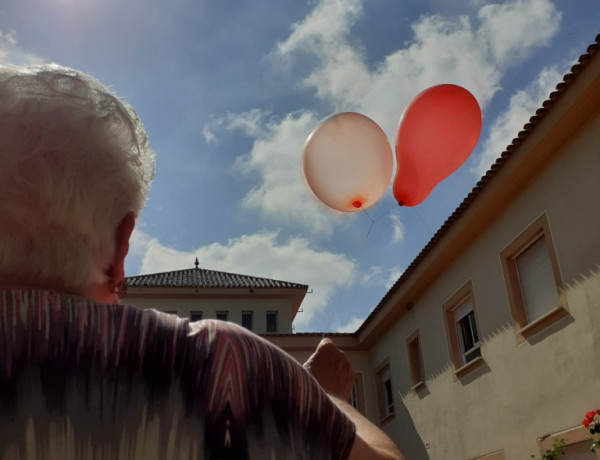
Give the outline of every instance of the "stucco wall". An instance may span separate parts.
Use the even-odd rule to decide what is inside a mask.
[[[364,414],[371,420],[377,420],[377,402],[371,363],[368,350],[362,350],[352,351],[346,350],[345,353],[352,365],[355,373],[360,373],[363,379],[364,403]],[[313,350],[286,350],[289,354],[301,363],[304,363],[312,353]],[[333,339],[335,344],[335,336]]]
[[[600,373],[600,342],[597,338],[600,325],[600,118],[596,115],[558,155],[552,158],[526,186],[517,198],[498,211],[496,217],[446,269],[414,303],[414,307],[371,348],[372,368],[389,356],[396,399],[396,418],[383,427],[402,448],[408,458],[455,459],[471,459],[504,448],[505,459],[523,459],[539,453],[537,438],[579,425],[586,411],[597,406]],[[543,212],[547,215],[565,289],[570,315],[520,344],[516,339],[499,252]],[[441,305],[470,278],[472,283],[482,341],[484,365],[458,380],[454,380]],[[426,378],[426,389],[418,393],[410,392],[409,368],[405,339],[419,327]]]
[[[229,297],[225,296],[205,297],[179,295],[165,296],[137,296],[133,294],[128,294],[124,302],[143,308],[152,308],[164,311],[176,311],[179,316],[189,318],[191,311],[202,311],[204,319],[216,318],[216,311],[228,311],[230,321],[241,324],[241,311],[253,311],[254,332],[259,334],[266,333],[266,311],[278,311],[278,333],[292,333],[292,305],[289,299],[277,297],[273,298],[256,295],[250,297],[234,296]]]

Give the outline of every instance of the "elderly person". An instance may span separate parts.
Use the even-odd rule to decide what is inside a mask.
[[[266,341],[233,324],[214,321],[191,322],[169,315],[119,304],[119,288],[124,278],[124,261],[136,219],[145,202],[154,172],[154,159],[144,130],[135,112],[94,79],[70,69],[50,66],[0,69],[0,459],[126,459],[257,458],[357,459],[402,458],[391,440],[346,403],[354,378],[347,358],[329,341],[324,339],[304,367]]]

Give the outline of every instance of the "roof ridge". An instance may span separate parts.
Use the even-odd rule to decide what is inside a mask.
[[[126,277],[127,284],[131,287],[145,286],[148,287],[192,287],[199,288],[203,287],[252,288],[301,288],[308,289],[308,285],[300,283],[271,278],[228,272],[217,270],[194,267],[185,269],[137,275]]]
[[[170,271],[160,272],[151,273],[134,275],[130,276],[126,276],[126,279],[139,278],[139,277],[150,276],[154,276],[166,274],[176,273],[183,272],[191,270],[195,270],[197,268],[190,268],[188,269],[182,269]]]

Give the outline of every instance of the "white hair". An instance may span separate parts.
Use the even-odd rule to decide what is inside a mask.
[[[17,276],[48,283],[65,288],[81,287],[106,280],[105,272],[115,251],[115,232],[120,221],[130,211],[138,215],[144,205],[154,174],[154,154],[150,148],[144,128],[134,110],[95,79],[72,69],[53,65],[49,66],[0,67],[0,276]]]

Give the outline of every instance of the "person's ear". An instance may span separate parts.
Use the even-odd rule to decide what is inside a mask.
[[[124,268],[124,262],[129,250],[129,241],[135,226],[135,216],[133,211],[129,211],[121,220],[115,232],[115,252],[112,265],[112,280],[115,285],[119,285],[125,277]]]

